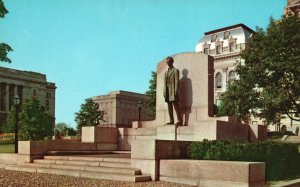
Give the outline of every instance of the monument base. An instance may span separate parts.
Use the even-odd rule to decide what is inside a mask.
[[[137,128],[133,128],[133,131],[140,131],[139,135],[142,136],[143,132],[147,132],[146,129],[151,129],[152,134],[151,135],[153,139],[166,140],[196,141],[201,141],[205,139],[210,140],[228,140],[247,141],[251,142],[260,141],[265,141],[267,138],[267,127],[263,125],[252,125],[242,124],[225,117],[219,118],[211,118],[213,117],[205,119],[207,120],[193,122],[195,123],[189,126],[161,125],[156,124],[155,125],[156,121],[138,122],[140,123],[134,122],[134,124],[140,124],[138,125],[133,125]],[[152,122],[152,128],[147,128]],[[221,121],[223,120],[229,120],[227,121]]]

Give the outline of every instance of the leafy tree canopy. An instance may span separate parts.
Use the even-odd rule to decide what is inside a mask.
[[[54,119],[45,108],[46,107],[41,106],[38,100],[34,98],[30,98],[23,103],[21,113],[20,111],[19,118],[20,118],[19,125],[19,129],[20,139],[23,140],[43,140],[47,137],[51,137],[53,133],[53,129]]]
[[[8,13],[8,10],[6,9],[2,0],[0,0],[0,17],[3,18],[6,16],[4,15]]]
[[[9,45],[4,43],[0,43],[0,62],[6,62],[11,63],[11,61],[7,56],[8,52],[13,51],[13,50]],[[0,0],[0,18],[4,18],[6,16],[4,15],[8,13],[8,10],[6,9],[2,0]]]
[[[100,110],[99,108],[99,104],[93,101],[92,98],[89,98],[84,101],[86,102],[82,104],[79,112],[77,113],[75,113],[75,120],[77,124],[77,130],[80,131],[81,127],[84,126],[95,126],[99,124],[100,124],[101,121],[105,121],[103,119],[105,112]]]
[[[54,133],[55,131],[55,135],[71,136],[77,135],[75,134],[77,133],[76,130],[74,128],[70,127],[71,126],[63,122],[59,123],[58,122],[55,126]]]
[[[222,100],[224,104],[222,109],[225,114],[241,118],[246,118],[251,114],[265,119],[267,123],[278,123],[284,114],[294,120],[299,120],[300,108],[300,49],[299,45],[300,41],[300,21],[299,17],[289,15],[279,20],[270,19],[270,22],[266,30],[258,28],[256,33],[250,38],[245,49],[240,56],[245,60],[243,64],[238,65],[236,70],[239,76],[239,79],[230,84],[227,91],[222,96]]]
[[[13,50],[9,45],[4,43],[0,43],[0,62],[6,62],[11,63],[11,61],[7,56],[7,55],[10,51],[14,51]]]
[[[149,115],[151,118],[155,118],[156,110],[156,94],[157,78],[157,73],[153,71],[151,73],[151,78],[149,82],[149,89],[150,90],[146,91],[147,99],[147,111]]]

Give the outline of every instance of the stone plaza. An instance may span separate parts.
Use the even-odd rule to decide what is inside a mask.
[[[139,182],[153,180],[165,181],[198,186],[263,186],[265,182],[265,163],[251,162],[187,160],[187,148],[192,142],[206,139],[211,140],[225,140],[262,141],[266,140],[266,126],[241,124],[236,120],[227,117],[217,118],[213,116],[213,107],[214,103],[213,94],[214,83],[213,72],[213,58],[206,54],[194,52],[171,55],[174,59],[174,65],[181,72],[180,87],[181,106],[185,106],[184,114],[185,126],[165,125],[168,119],[167,107],[163,99],[162,79],[167,67],[164,58],[157,66],[157,88],[156,119],[151,121],[134,121],[131,128],[103,127],[99,126],[91,127],[82,127],[81,141],[52,140],[48,141],[20,141],[18,154],[1,155],[0,159],[1,167],[10,170],[44,173],[82,177],[115,180]]]

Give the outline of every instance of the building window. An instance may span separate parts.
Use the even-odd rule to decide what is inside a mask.
[[[49,100],[46,100],[46,108],[48,111],[50,107],[50,103]]]
[[[225,31],[224,34],[224,40],[229,38],[230,34],[230,32],[229,31]]]
[[[33,96],[37,96],[37,90],[35,89],[33,89]]]
[[[229,43],[229,52],[233,52],[234,50],[234,43]]]
[[[221,73],[217,73],[215,79],[216,84],[216,88],[222,88],[222,74]]]
[[[235,75],[235,71],[230,71],[228,75],[228,81],[230,82],[235,80],[236,76]]]
[[[217,39],[217,35],[215,34],[216,35],[212,35],[211,38],[211,42],[215,42]]]
[[[49,99],[51,99],[51,93],[47,92],[46,94],[46,98]]]
[[[208,54],[208,48],[204,48],[204,54]]]
[[[221,52],[221,46],[219,45],[217,46],[216,47],[216,54],[220,54]]]

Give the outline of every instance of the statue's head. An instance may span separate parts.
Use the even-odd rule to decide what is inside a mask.
[[[173,67],[174,59],[173,58],[169,56],[169,57],[166,58],[166,63],[167,63],[169,67]]]
[[[187,77],[188,74],[188,70],[187,69],[183,69],[182,72],[183,77]]]

